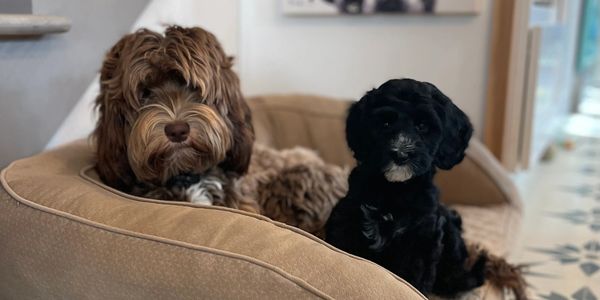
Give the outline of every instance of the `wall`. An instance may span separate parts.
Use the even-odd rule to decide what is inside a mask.
[[[357,16],[307,17],[286,17],[280,14],[280,0],[222,0],[218,1],[202,0],[181,0],[176,2],[164,0],[152,0],[134,27],[146,26],[159,31],[164,23],[205,26],[219,38],[227,52],[238,57],[236,67],[241,78],[243,91],[248,95],[267,93],[289,93],[298,92],[319,94],[348,99],[357,99],[365,92],[390,78],[411,77],[435,83],[469,114],[477,130],[476,134],[481,134],[485,97],[486,71],[492,0],[482,0],[482,13],[476,16]],[[85,137],[92,131],[95,118],[92,112],[92,103],[99,87],[95,79],[76,106],[46,147],[50,148],[75,139]]]
[[[262,0],[258,1],[240,1],[240,44],[241,76],[244,93],[249,94],[303,92],[353,99],[357,99],[365,92],[391,78],[410,77],[434,83],[468,113],[476,128],[476,134],[481,135],[484,115],[486,72],[491,20],[491,0],[482,0],[482,13],[477,16],[347,16],[321,17],[287,17],[281,14],[280,0]]]
[[[0,0],[0,14],[32,14],[32,0]]]
[[[124,1],[114,0],[92,1],[58,0],[34,0],[32,13],[64,16],[72,20],[72,28],[68,33],[25,39],[0,38],[0,167],[15,159],[33,154],[41,150],[77,101],[97,72],[103,55],[108,45],[129,29],[135,18],[146,4],[147,0],[136,0]]]

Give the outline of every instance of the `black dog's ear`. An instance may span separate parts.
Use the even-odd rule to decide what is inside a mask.
[[[353,153],[354,158],[359,162],[360,162],[366,157],[367,153],[366,145],[364,140],[365,136],[363,120],[363,109],[364,105],[363,98],[351,105],[348,111],[348,115],[346,121],[346,140],[350,149]]]
[[[473,132],[473,128],[466,114],[455,105],[453,104],[451,100],[433,85],[428,83],[431,89],[431,95],[435,102],[435,106],[442,123],[442,139],[435,158],[435,163],[438,168],[448,170],[463,160],[465,155],[465,151],[468,145]]]

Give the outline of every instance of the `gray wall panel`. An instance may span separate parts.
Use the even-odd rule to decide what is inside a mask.
[[[69,18],[73,24],[71,30],[65,34],[49,35],[37,38],[19,39],[0,38],[0,167],[16,159],[34,154],[43,148],[74,105],[79,99],[99,69],[104,54],[117,39],[128,31],[149,0],[134,0],[122,1],[116,0],[88,1],[66,0],[33,0],[33,13],[63,16]]]

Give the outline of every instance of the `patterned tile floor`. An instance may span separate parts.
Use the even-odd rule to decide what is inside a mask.
[[[542,163],[526,173],[515,176],[524,200],[525,213],[520,238],[511,258],[513,262],[529,264],[527,279],[531,286],[531,299],[565,300],[563,299],[592,300],[600,299],[600,117],[575,116],[566,127],[567,137],[576,142],[573,150],[557,149],[555,157],[551,161]]]

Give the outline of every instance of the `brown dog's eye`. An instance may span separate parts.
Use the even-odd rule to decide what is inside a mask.
[[[144,88],[140,90],[138,97],[141,105],[145,105],[147,103],[148,99],[149,98],[151,93],[149,89],[145,88]]]
[[[417,132],[422,133],[426,133],[428,130],[429,129],[427,125],[423,123],[419,123],[416,127]]]

